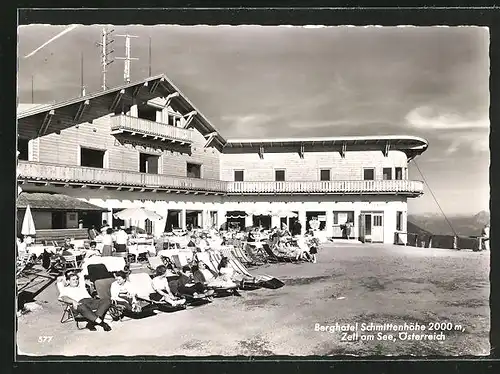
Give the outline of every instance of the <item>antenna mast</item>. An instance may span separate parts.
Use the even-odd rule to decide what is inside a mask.
[[[102,77],[102,90],[107,90],[106,80],[107,66],[115,61],[110,58],[110,53],[111,54],[115,51],[107,48],[115,41],[111,39],[111,35],[115,30],[109,30],[109,32],[105,26],[102,31],[101,43],[96,43],[96,45],[101,47],[101,55]]]
[[[124,60],[124,80],[126,83],[130,83],[130,62],[133,60],[138,60],[140,59],[131,57],[131,47],[130,38],[135,38],[139,37],[137,36],[127,34],[125,35],[116,35],[121,37],[125,37],[125,57],[116,57],[116,59],[123,60]]]
[[[82,51],[81,56],[81,95],[84,96],[86,95],[86,91],[84,83],[84,56]]]
[[[152,54],[151,41],[151,35],[149,38],[149,69],[148,71],[149,75],[147,76],[151,77],[152,75],[152,56],[151,58]]]

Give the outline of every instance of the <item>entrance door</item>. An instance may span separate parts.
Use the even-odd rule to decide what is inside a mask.
[[[383,242],[384,240],[384,232],[383,217],[383,213],[373,213],[373,219],[372,238],[372,242]]]
[[[366,215],[367,214],[361,213],[359,217],[359,239],[361,242],[365,242],[366,238],[365,237],[365,229]]]

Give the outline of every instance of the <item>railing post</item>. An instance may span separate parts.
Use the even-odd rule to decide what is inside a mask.
[[[457,247],[457,238],[458,240],[457,236],[453,236],[453,249],[457,249],[458,245]]]

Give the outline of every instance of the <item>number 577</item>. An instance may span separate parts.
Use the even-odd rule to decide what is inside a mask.
[[[51,341],[53,337],[54,336],[39,336],[38,338],[38,342],[40,343],[51,342]]]

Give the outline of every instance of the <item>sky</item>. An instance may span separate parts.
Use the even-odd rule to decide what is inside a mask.
[[[190,26],[161,25],[157,26],[109,26],[113,30],[112,57],[124,57],[125,39],[118,34],[131,34],[132,56],[140,59],[131,64],[131,81],[137,81],[151,75],[165,73],[218,129],[225,138],[345,136],[368,135],[413,135],[428,139],[429,149],[415,160],[422,172],[423,178],[412,161],[409,168],[410,179],[427,181],[424,195],[408,202],[409,214],[438,213],[439,209],[430,192],[429,186],[446,215],[470,215],[489,208],[489,31],[482,27],[364,27]],[[28,25],[18,28],[18,98],[20,103],[52,103],[80,96],[83,57],[83,81],[87,94],[101,89],[100,42],[102,26],[77,26],[33,54],[35,50],[70,26]],[[123,84],[123,61],[115,60],[108,68],[108,87]],[[151,63],[148,55],[151,39]]]

